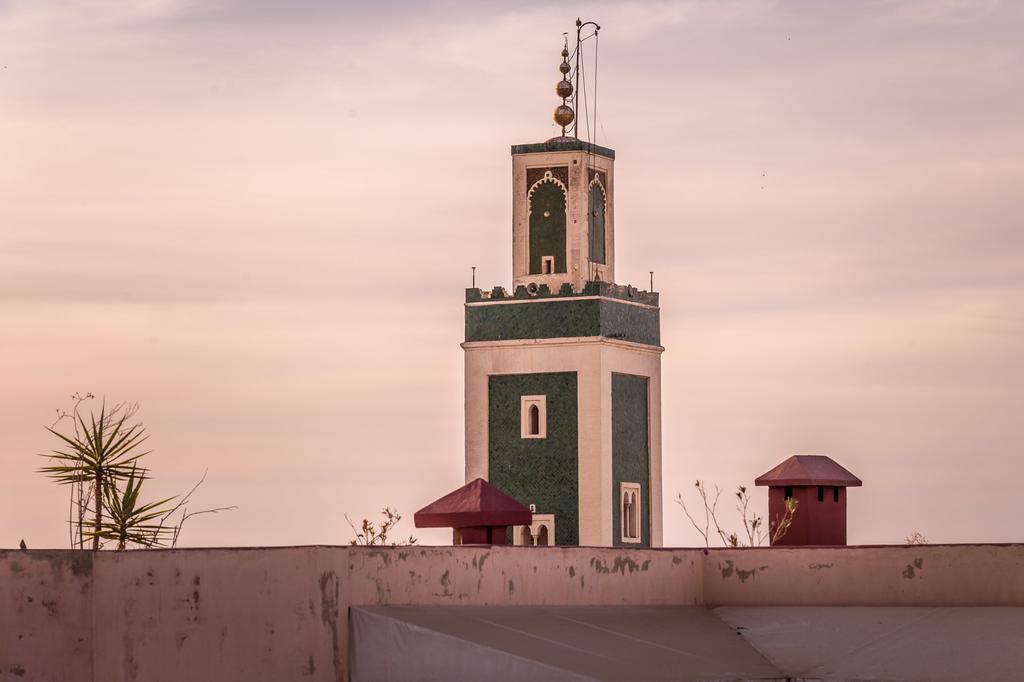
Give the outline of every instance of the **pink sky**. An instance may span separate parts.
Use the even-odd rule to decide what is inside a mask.
[[[463,482],[462,297],[473,264],[483,285],[510,284],[510,144],[548,139],[561,40],[579,13],[601,22],[599,142],[617,149],[617,279],[645,287],[651,269],[662,297],[665,544],[690,546],[701,542],[670,499],[700,478],[728,489],[752,480],[791,453],[828,453],[866,481],[850,495],[850,542],[898,542],[917,529],[934,542],[1023,540],[1016,518],[1024,456],[1024,6],[1008,2],[761,2],[516,4],[272,2],[157,0],[0,1],[0,464],[0,546],[66,546],[66,493],[34,471],[53,441],[42,428],[75,390],[141,403],[152,444],[153,497],[181,491],[209,469],[198,505],[239,505],[235,513],[192,520],[184,545],[344,544],[352,537],[342,514],[360,518],[390,504],[408,515]],[[445,531],[418,532],[425,542],[446,542]]]

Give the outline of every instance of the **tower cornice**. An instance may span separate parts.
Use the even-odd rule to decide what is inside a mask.
[[[581,151],[598,155],[610,159],[615,160],[615,150],[571,137],[558,137],[543,142],[512,145],[511,150],[512,155],[574,151]]]

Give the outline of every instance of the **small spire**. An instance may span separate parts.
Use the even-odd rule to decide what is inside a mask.
[[[562,79],[556,86],[556,93],[562,100],[562,104],[555,109],[553,118],[556,123],[562,127],[562,137],[566,136],[566,127],[573,122],[575,115],[573,110],[566,102],[569,97],[573,94],[573,86],[568,79],[568,75],[572,68],[568,62],[569,54],[566,36],[564,46],[561,53],[562,59],[559,69],[562,75]]]

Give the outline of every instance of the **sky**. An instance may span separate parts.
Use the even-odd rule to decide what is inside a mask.
[[[704,544],[672,499],[701,479],[730,493],[794,453],[827,453],[865,481],[849,498],[850,543],[900,543],[915,530],[932,542],[1021,541],[1018,500],[1024,457],[1024,4],[992,1],[790,2],[372,3],[211,0],[0,0],[0,546],[67,547],[67,492],[35,471],[56,440],[43,429],[76,391],[137,403],[150,436],[153,499],[186,490],[208,470],[195,507],[238,506],[234,512],[191,519],[180,540],[186,546],[346,544],[353,535],[344,518],[374,517],[387,504],[406,516],[397,530],[430,545],[451,541],[445,530],[415,531],[411,513],[464,482],[462,304],[472,265],[485,288],[511,282],[511,145],[550,138],[562,36],[580,15],[600,24],[596,142],[616,149],[616,279],[646,288],[651,270],[662,301],[665,545]],[[739,528],[731,503],[722,502],[722,522]],[[757,488],[751,506],[764,512],[766,491]]]

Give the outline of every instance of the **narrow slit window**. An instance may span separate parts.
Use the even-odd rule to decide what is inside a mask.
[[[547,426],[546,396],[541,395],[521,396],[521,437],[525,439],[541,439],[546,438]]]
[[[824,502],[824,488],[823,486],[819,486],[817,490],[818,503],[819,502]]]
[[[638,538],[639,535],[638,530],[637,505],[637,497],[635,493],[630,493],[630,504],[629,527],[629,536],[632,538]]]
[[[543,256],[542,259],[542,270],[541,274],[554,274],[554,260],[555,260],[553,256]]]
[[[629,528],[630,510],[629,492],[624,492],[622,498],[621,524],[622,528],[622,535],[624,540],[631,536]]]
[[[787,485],[784,489],[784,496],[786,500],[793,498],[793,488]]]
[[[840,491],[839,487],[833,487],[833,501],[835,502],[839,502],[840,500]]]

